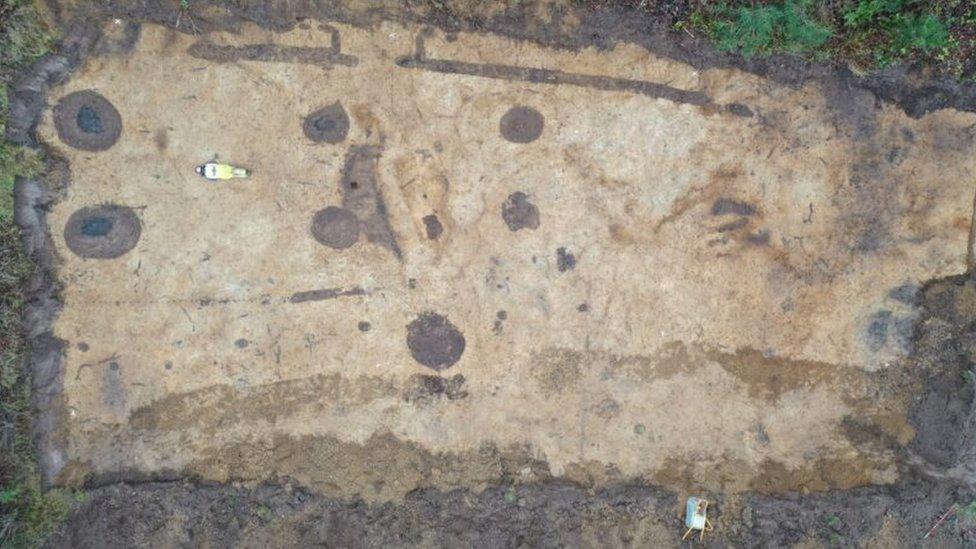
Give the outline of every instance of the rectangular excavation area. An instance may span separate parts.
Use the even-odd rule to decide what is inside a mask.
[[[557,477],[594,486],[639,479],[675,490],[823,490],[897,481],[897,452],[915,436],[906,418],[911,383],[903,383],[917,311],[914,295],[925,281],[965,272],[973,209],[974,115],[946,110],[915,119],[859,90],[838,90],[813,81],[795,89],[732,69],[698,70],[624,43],[611,50],[561,50],[492,35],[454,34],[386,21],[369,28],[308,22],[278,34],[244,24],[236,33],[186,34],[147,23],[131,51],[91,57],[62,85],[52,90],[38,134],[70,167],[70,179],[48,214],[63,305],[54,332],[64,343],[58,428],[48,434],[54,483],[69,486],[115,479],[190,476],[217,481],[292,478],[323,493],[387,501],[419,487],[480,487],[514,477],[527,482]],[[251,178],[208,183],[193,168],[213,158],[251,169]]]

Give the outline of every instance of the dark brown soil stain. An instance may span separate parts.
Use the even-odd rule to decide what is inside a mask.
[[[520,190],[509,195],[501,207],[501,214],[502,218],[509,230],[514,232],[523,229],[527,229],[536,230],[540,225],[540,217],[538,208],[528,200],[528,195]]]
[[[736,231],[740,229],[744,228],[749,225],[750,221],[746,218],[741,218],[721,225],[715,228],[715,232],[729,232]]]
[[[228,385],[217,385],[186,393],[170,395],[132,411],[129,418],[129,427],[137,432],[142,431],[165,431],[203,429],[206,437],[209,429],[218,429],[222,426],[272,420],[291,416],[304,410],[317,408],[326,403],[333,405],[363,405],[378,399],[397,396],[398,390],[393,380],[368,376],[352,378],[336,374],[323,374],[306,378],[282,381],[254,387],[243,393]]]
[[[421,364],[438,371],[446,369],[454,365],[461,357],[464,351],[466,343],[463,335],[445,316],[432,312],[426,312],[421,314],[407,325],[407,345],[414,359]]]
[[[801,468],[792,468],[778,462],[767,459],[760,466],[760,471],[753,482],[752,489],[761,494],[781,494],[796,490],[821,491],[852,488],[872,484],[869,473],[872,469],[869,458],[862,455],[855,459],[833,458],[821,458]]]
[[[193,45],[187,50],[188,54],[197,58],[218,62],[230,62],[242,60],[276,63],[293,63],[317,65],[328,67],[333,65],[354,66],[359,62],[356,58],[338,52],[333,48],[294,46],[286,46],[274,44],[253,44],[241,46],[222,46],[202,42]]]
[[[428,58],[426,54],[424,36],[418,36],[413,54],[396,58],[396,63],[399,67],[424,70],[447,74],[458,74],[510,81],[517,81],[539,84],[576,86],[608,91],[621,91],[711,108],[717,110],[705,93],[695,90],[682,90],[662,83],[592,74],[579,73],[547,68],[489,63],[481,63],[447,59]]]
[[[441,236],[444,230],[443,226],[435,214],[431,214],[424,217],[422,220],[425,226],[426,235],[429,240],[436,240]]]
[[[112,147],[120,137],[122,129],[121,117],[113,105],[101,95],[91,90],[72,92],[60,100],[53,110],[54,123],[61,141],[74,148],[93,152],[106,150]]]
[[[811,80],[840,83],[841,87],[867,91],[878,99],[896,104],[914,118],[944,107],[976,112],[976,84],[943,79],[926,79],[905,67],[895,67],[865,76],[856,75],[846,68],[830,64],[808,62],[790,55],[744,58],[738,55],[717,52],[705,37],[675,30],[672,19],[677,8],[648,9],[644,2],[612,2],[585,0],[580,5],[540,7],[536,2],[519,2],[487,15],[474,10],[456,9],[454,3],[421,2],[406,4],[394,2],[336,3],[290,3],[277,9],[258,3],[222,3],[219,7],[191,4],[187,13],[195,20],[195,28],[184,24],[179,30],[186,32],[233,29],[245,20],[273,30],[287,30],[305,20],[334,21],[372,29],[385,20],[435,25],[447,32],[489,32],[516,39],[532,41],[548,47],[577,51],[585,48],[612,49],[619,43],[637,44],[652,52],[690,65],[699,70],[735,67],[796,88]],[[88,17],[114,17],[172,25],[174,20],[172,6],[156,3],[113,3],[92,5],[84,15]],[[75,3],[48,0],[58,18],[66,20]],[[403,65],[419,59],[415,55],[399,62]],[[708,100],[693,96],[684,99],[701,103]],[[518,74],[530,81],[533,76]],[[842,109],[846,100],[836,103]]]
[[[168,145],[168,134],[166,129],[162,128],[155,132],[154,137],[154,143],[156,147],[157,151],[161,152],[165,151]]]
[[[329,206],[314,215],[311,226],[311,233],[318,242],[331,248],[339,250],[349,248],[358,241],[360,230],[360,222],[356,215],[347,209]]]
[[[344,164],[340,186],[342,195],[342,206],[357,217],[362,231],[370,242],[386,248],[393,252],[397,259],[402,259],[401,251],[390,225],[385,203],[377,182],[377,164],[381,151],[378,147],[366,146],[357,146],[350,149]]]
[[[713,201],[718,201],[720,197],[732,183],[744,175],[743,169],[739,166],[722,165],[710,173],[707,182],[702,185],[690,188],[685,193],[674,200],[668,213],[659,220],[654,229],[658,231],[665,225],[673,222],[679,219],[689,211],[698,206]]]
[[[420,374],[415,374],[409,378],[403,392],[403,399],[409,402],[423,404],[428,404],[443,397],[449,400],[456,400],[466,398],[469,394],[464,387],[465,379],[461,373],[449,378]]]
[[[726,198],[719,198],[713,202],[711,210],[712,215],[716,216],[732,214],[743,216],[752,216],[756,214],[756,208],[750,204]]]
[[[731,103],[726,106],[726,110],[733,115],[746,118],[754,116],[754,112],[747,106],[742,104],[736,103]]]
[[[761,246],[768,245],[771,240],[771,235],[770,231],[766,229],[763,229],[756,232],[748,234],[745,238],[746,242],[753,245]]]
[[[556,250],[557,266],[558,271],[563,272],[569,271],[575,268],[577,261],[575,256],[563,247],[561,247]]]
[[[102,404],[109,409],[117,413],[123,412],[125,410],[128,397],[120,366],[114,361],[106,365],[101,375],[101,384],[100,391]]]
[[[321,143],[337,144],[345,140],[350,128],[350,119],[339,101],[315,111],[306,117],[303,124],[303,132],[312,142]]]
[[[120,257],[133,249],[139,240],[142,228],[138,217],[131,208],[115,205],[103,205],[105,206],[85,207],[75,212],[69,217],[64,230],[65,243],[72,252],[81,257],[95,259],[114,259]]]
[[[976,359],[976,282],[968,274],[929,283],[918,294],[921,311],[912,340],[914,366],[920,374],[921,388],[912,404],[910,418],[918,434],[910,447],[935,466],[950,467],[964,457],[973,455],[974,439],[972,412],[974,387],[972,373]]]
[[[504,326],[504,322],[507,318],[507,312],[503,310],[499,310],[496,314],[496,317],[493,324],[492,331],[494,334],[498,335],[502,333]]]
[[[290,303],[301,303],[313,301],[320,301],[334,299],[341,297],[358,296],[362,296],[366,295],[366,291],[358,287],[345,290],[340,288],[324,289],[299,292],[292,295],[290,299]]]
[[[896,301],[913,306],[918,303],[920,289],[919,285],[912,282],[907,282],[895,288],[894,288],[888,293],[888,297]]]
[[[528,143],[536,140],[541,136],[544,124],[544,119],[541,113],[535,109],[523,106],[516,106],[508,110],[500,119],[499,130],[502,136],[507,140],[514,143]]]

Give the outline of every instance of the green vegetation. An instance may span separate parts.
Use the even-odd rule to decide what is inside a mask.
[[[38,547],[66,515],[70,501],[68,494],[56,491],[42,493],[30,435],[30,380],[23,361],[25,346],[20,321],[24,298],[24,285],[33,268],[21,249],[19,232],[13,223],[12,191],[15,177],[35,175],[42,169],[41,157],[37,152],[12,145],[0,138],[0,547]],[[34,5],[29,0],[0,0],[0,136],[6,127],[7,107],[7,87],[15,73],[48,51],[54,37],[43,23]]]
[[[919,63],[936,72],[954,77],[972,79],[976,74],[976,64],[972,60],[976,51],[976,0],[945,0],[937,2],[913,0],[701,0],[689,8],[674,14],[673,23],[679,30],[708,36],[721,50],[740,53],[746,57],[785,53],[799,54],[812,59],[831,59],[847,63],[856,69],[865,71],[884,68],[899,63]]]
[[[740,6],[734,9],[727,6],[721,6],[716,11],[716,20],[712,34],[720,48],[729,51],[739,50],[746,56],[783,51],[796,53],[814,50],[822,45],[832,34],[830,29],[816,21],[809,12],[810,2],[790,0],[782,4],[751,6]]]
[[[970,527],[976,524],[976,499],[975,499],[966,504],[958,505],[956,513],[957,522],[961,523],[962,526]]]

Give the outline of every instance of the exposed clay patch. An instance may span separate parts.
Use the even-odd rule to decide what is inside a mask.
[[[318,242],[331,248],[339,250],[349,248],[358,241],[360,229],[360,223],[356,215],[347,209],[329,206],[314,215],[311,226],[311,233]]]
[[[94,259],[112,259],[120,257],[133,249],[139,240],[142,228],[138,217],[131,208],[114,205],[99,206],[82,208],[70,216],[64,230],[64,240],[70,250],[79,256]]]
[[[528,200],[528,195],[520,190],[510,194],[502,205],[501,210],[502,218],[509,229],[514,232],[523,229],[530,229],[534,230],[538,228],[540,224],[540,217],[538,208]]]
[[[924,212],[929,206],[931,196],[921,193],[915,196],[911,196],[904,202],[911,207],[905,208],[895,200],[889,201],[874,209],[866,207],[859,211],[848,211],[850,216],[841,220],[849,222],[836,227],[825,228],[815,224],[817,230],[821,230],[830,238],[845,234],[848,229],[857,229],[850,234],[855,234],[847,244],[847,249],[863,256],[862,260],[867,261],[871,260],[870,256],[880,255],[888,250],[894,255],[906,253],[912,254],[911,250],[922,249],[927,246],[928,239],[939,238],[938,235],[946,233],[946,227],[937,226],[933,228],[924,226],[926,217],[917,212]],[[849,513],[851,508],[857,510],[866,509],[884,509],[886,517],[890,508],[887,504],[891,500],[883,497],[858,499],[853,497],[849,500],[845,499],[837,505],[819,507],[814,504],[815,512],[821,513],[816,516],[806,508],[793,505],[796,500],[803,500],[806,505],[810,505],[810,501],[805,498],[801,498],[797,496],[785,502],[769,502],[763,515],[757,519],[756,531],[765,532],[767,536],[775,535],[777,540],[784,540],[782,544],[793,543],[806,540],[797,539],[806,536],[808,531],[818,531],[824,529],[822,525],[817,525],[824,522],[823,517],[836,513],[838,508]],[[933,436],[924,446],[933,449],[935,444],[944,444],[946,437],[957,437],[959,432],[967,432],[965,420],[965,406],[968,395],[959,389],[959,372],[954,372],[952,376],[942,373],[946,378],[942,385],[928,387],[925,398],[935,405],[923,411],[925,416],[935,422],[940,414],[951,417],[952,426],[938,426],[938,432],[933,428]],[[829,474],[842,481],[838,486],[842,486],[850,479],[854,479],[854,482],[859,482],[858,477],[863,475],[863,470],[852,470],[850,476],[836,470],[844,466],[837,464],[821,467],[817,461],[815,467],[825,472],[823,477],[817,477],[812,481],[803,479],[816,477],[813,472],[809,478],[803,473],[798,475],[793,473],[791,468],[786,472],[779,471],[780,462],[772,461],[773,465],[768,466],[771,478],[775,479],[771,489],[782,489],[791,490],[795,488],[791,483],[802,483],[802,487],[815,486],[834,486],[830,481]],[[278,441],[269,437],[256,437],[255,441],[248,440],[249,446],[231,449],[249,453],[247,460],[251,459],[254,454],[273,454],[260,465],[264,468],[255,467],[252,471],[263,476],[259,478],[267,478],[267,471],[275,471],[288,470],[289,459],[296,459],[287,454],[279,455],[276,449],[270,449]],[[892,334],[892,321],[895,317],[894,313],[890,316],[872,314],[875,309],[866,310],[865,315],[869,319],[864,330],[865,334],[870,337],[868,347],[873,353],[875,348],[884,348]],[[829,324],[832,319],[824,317],[832,303],[827,298],[814,304],[824,307],[810,311],[803,312],[803,300],[801,295],[794,299],[792,295],[788,298],[790,311],[798,311],[795,317],[789,319],[791,329],[799,332],[804,330],[804,324],[809,320],[821,321],[825,325]],[[755,366],[733,366],[732,370],[725,367],[725,371],[737,371],[744,372],[745,378],[756,378],[755,382],[762,390],[757,393],[765,398],[782,398],[793,391],[789,390],[790,384],[778,386],[774,378],[769,375],[757,375]],[[701,214],[707,217],[708,211],[708,205],[710,201],[722,196],[726,196],[725,189],[703,189],[697,188],[684,195],[692,199],[694,206],[684,209],[682,213],[691,216]],[[899,186],[888,188],[870,183],[865,183],[864,179],[853,178],[850,182],[840,183],[841,187],[848,184],[855,187],[859,186],[870,188],[863,195],[859,195],[855,198],[864,199],[869,198],[879,192],[887,192],[892,196],[897,196],[904,192],[909,193],[914,192],[911,188]],[[598,314],[602,314],[604,318],[609,321],[599,328],[601,333],[608,333],[611,329],[613,320],[621,318],[620,311],[609,311],[610,307],[606,304],[601,295],[589,296],[588,294],[587,299],[593,299],[593,313],[592,318],[596,319]],[[780,317],[776,317],[775,305],[779,303],[787,303],[787,299],[778,300],[774,303],[774,307],[768,307],[764,308],[773,317],[761,319],[760,328],[762,328],[762,341],[753,343],[758,346],[766,343],[767,335],[771,341],[775,341],[774,333],[777,324],[781,324],[784,320]],[[857,266],[849,267],[845,264],[838,265],[835,261],[842,258],[832,257],[829,253],[823,258],[819,258],[823,263],[823,268],[826,274],[832,276],[836,275],[847,277],[857,274]],[[878,402],[886,406],[897,404],[897,397],[893,397],[885,392],[893,389],[889,385],[882,383],[885,376],[880,376],[874,380],[883,380],[878,382],[873,381],[869,384],[869,388]],[[619,414],[626,410],[626,402],[616,407],[610,405],[608,399],[598,400],[602,397],[597,396],[597,404],[595,408],[588,402],[584,409],[589,412],[598,412],[607,411],[606,416],[615,417],[612,412]],[[889,163],[906,162],[911,165],[911,157],[904,152],[885,147],[880,147],[877,152],[882,161]],[[959,355],[968,355],[968,351],[965,351],[965,335],[946,343],[944,353],[950,353],[944,356],[954,356],[953,361],[957,360]],[[728,298],[742,295],[737,292],[747,289],[749,277],[734,278],[738,285],[734,289],[735,293],[725,297],[725,301],[720,299],[723,308],[734,306],[734,300]],[[638,355],[620,358],[621,363],[629,360],[633,368],[640,368],[658,366],[653,362],[653,357],[649,358]],[[928,98],[918,96],[918,103],[922,105],[925,110],[935,107],[943,103],[943,95],[934,90]],[[771,348],[761,354],[767,358],[774,358],[773,362],[764,363],[758,360],[753,361],[773,371],[780,366],[776,361],[777,344],[770,343]],[[942,505],[942,507],[931,512],[924,519],[917,521],[924,526],[911,530],[912,539],[916,538],[918,532],[923,531],[931,524],[931,519],[938,516],[947,505]],[[755,429],[755,440],[760,446],[765,448],[764,444],[775,446],[776,441],[769,442],[770,436],[760,423]],[[294,12],[287,13],[287,18],[283,12],[269,15],[268,12],[261,12],[263,17],[270,17],[274,19],[275,24],[286,25],[294,24],[292,18]],[[422,278],[424,291],[432,291],[443,282],[425,271]],[[777,285],[783,283],[768,273],[760,273],[767,276],[762,279],[757,272],[757,278],[761,279],[761,283],[771,292],[776,291]],[[756,108],[762,114],[764,122],[772,121],[769,125],[773,127],[777,126],[776,113],[770,113],[768,104]],[[860,225],[854,222],[860,214],[866,219],[870,219],[870,214],[879,213],[889,217],[877,223],[865,223]],[[608,473],[602,476],[593,474],[588,476],[581,474],[578,478],[597,479],[590,481],[595,484],[619,477],[616,473]],[[928,251],[932,254],[928,257],[937,257],[937,261],[945,261],[939,265],[956,265],[940,256],[938,250],[940,246],[944,249],[949,247],[942,245],[941,241],[936,240],[939,246],[931,246]],[[833,378],[827,375],[827,383],[837,390],[845,390],[848,386],[843,376]],[[900,223],[902,221],[920,229],[914,235],[902,236],[898,235]],[[812,224],[818,223],[825,213],[829,215],[830,211],[826,212],[822,211],[824,204],[818,203],[818,208],[815,217],[812,207],[808,215]],[[759,255],[746,257],[731,255],[726,255],[726,260],[730,262],[739,261],[746,263],[752,267],[758,264],[750,261]],[[558,312],[560,306],[565,310],[566,303],[560,302],[552,309],[546,309],[544,302],[541,306],[538,302],[532,302],[532,305],[546,311],[545,315],[554,315],[553,311]],[[224,470],[212,464],[200,466],[200,471],[209,471],[216,470],[220,472],[233,471],[234,464],[227,464]],[[788,134],[788,139],[783,140],[795,151],[804,151],[804,145],[792,140],[798,136]],[[813,340],[811,346],[819,351],[828,349],[831,343],[825,338],[821,340]],[[765,233],[776,235],[776,244],[778,244],[781,238],[785,240],[791,238],[791,234],[782,230],[782,227],[778,227],[775,233]],[[952,462],[958,448],[951,446],[943,449],[948,462]],[[870,272],[879,272],[892,270],[891,264],[882,265],[876,264],[868,264],[871,269],[877,269]],[[601,468],[607,471],[614,471],[613,465],[603,461],[596,461],[593,468]],[[95,333],[83,334],[92,341],[94,345],[104,344],[104,340]],[[888,280],[877,286],[880,297],[887,289],[896,286]],[[224,454],[215,450],[212,454],[204,456],[203,458],[218,462]],[[748,322],[744,320],[737,325],[743,332],[757,325],[753,322]],[[931,323],[932,333],[946,327],[940,323],[942,319],[936,319]],[[319,447],[321,451],[325,452],[330,443],[340,451],[344,450],[335,441],[331,440]],[[373,484],[369,488],[376,490],[387,479],[379,478],[372,478]],[[716,338],[715,334],[706,332],[702,335],[696,335],[697,339],[706,341]],[[765,213],[775,213],[768,203],[762,202],[758,207]],[[181,369],[190,370],[194,369],[199,365],[190,365],[180,361],[177,370]],[[745,536],[746,540],[739,540],[739,545],[745,546],[756,545],[755,541]],[[655,435],[654,430],[645,427],[639,435],[649,437]],[[815,288],[816,292],[824,291],[819,295],[828,295],[837,288]],[[424,483],[425,479],[414,476],[403,477],[406,482],[416,481]],[[896,376],[898,372],[896,367],[888,368],[884,375]],[[453,403],[452,407],[457,408],[469,405],[471,400]],[[121,372],[123,367],[127,373],[133,371],[127,361],[123,366],[113,371]],[[928,498],[923,495],[916,498],[917,505],[926,504]],[[954,143],[950,142],[939,145],[947,147],[964,146],[964,142]],[[538,31],[544,34],[549,32],[554,28],[549,26],[540,26]],[[302,448],[292,444],[287,450],[301,454]],[[841,196],[838,201],[837,205],[847,205],[849,197]],[[966,494],[958,494],[950,501],[969,501],[964,498]],[[692,223],[684,223],[677,227],[681,231],[687,231]],[[860,515],[844,515],[843,521],[850,517],[853,524],[855,518],[864,517]],[[571,240],[575,244],[581,246],[589,246],[591,243],[575,240]],[[916,266],[919,262],[905,261],[906,269]],[[70,299],[65,303],[72,303],[68,306],[75,306],[83,300]],[[641,234],[642,227],[638,226],[631,229],[632,234]],[[159,361],[153,360],[154,368],[153,375],[158,374]],[[703,323],[708,321],[709,315],[695,315],[695,317],[701,319]],[[307,463],[305,463],[304,474],[314,475]],[[749,529],[753,529],[752,518],[743,521]],[[755,462],[742,465],[755,472]],[[613,40],[617,38],[604,36],[602,38],[596,37],[597,41]],[[917,142],[924,143],[923,131],[918,133]],[[935,193],[938,185],[929,185],[926,190]],[[756,228],[756,232],[749,232],[748,235],[762,235],[762,229]],[[819,251],[823,250],[810,245],[812,240],[808,234],[806,244]],[[772,159],[769,164],[782,160],[776,160],[779,153],[773,154],[771,151]],[[795,155],[787,162],[800,162],[799,155]],[[623,337],[618,337],[615,342],[624,343],[630,341]],[[98,127],[91,124],[91,120],[86,119],[82,122],[92,128]],[[629,448],[629,444],[624,444],[620,446],[622,454]],[[332,489],[333,487],[320,483],[316,488]],[[864,522],[876,521],[878,517],[871,515]],[[103,386],[96,383],[91,391],[98,391]],[[955,162],[947,162],[943,165],[950,170]],[[908,255],[908,258],[920,257],[924,260],[929,260],[923,255],[919,254],[918,256]],[[370,459],[373,454],[359,455],[364,460]],[[600,177],[595,175],[586,175],[587,181]],[[723,475],[728,474],[728,469],[722,468],[720,473],[713,473]],[[494,310],[499,304],[491,303],[488,311]],[[92,228],[88,231],[96,233],[101,230],[97,226]],[[860,365],[866,364],[855,357],[852,361]],[[561,435],[567,437],[571,436],[568,429],[563,431]],[[564,323],[558,329],[567,330],[571,328]],[[859,124],[866,131],[870,128],[870,124]],[[729,333],[722,333],[719,337],[735,337]],[[277,468],[279,462],[273,460],[281,458],[280,463],[284,464],[282,469]],[[142,440],[152,440],[152,434],[147,434]],[[642,538],[631,536],[627,538],[628,542]],[[224,425],[235,423],[232,418],[228,418]],[[704,468],[698,470],[697,475],[707,474],[707,470],[703,472]],[[632,205],[622,206],[623,211],[627,212]],[[95,313],[100,312],[93,309],[84,311],[84,313]],[[117,402],[124,403],[124,400],[108,400],[106,406],[110,402]],[[839,434],[832,432],[832,436],[824,439],[828,441]],[[68,264],[65,269],[70,269],[71,256],[67,258]],[[840,366],[826,365],[827,369],[836,369]],[[725,513],[721,505],[716,508],[719,513]],[[680,517],[674,517],[673,523],[680,523]],[[625,310],[624,315],[633,314],[633,310]],[[767,238],[763,244],[768,245],[773,239]],[[757,162],[751,166],[758,167],[765,162]],[[706,384],[711,382],[713,378],[707,378],[703,380]],[[622,284],[627,282],[623,276],[618,282]],[[484,361],[478,360],[478,364],[487,364],[491,361]],[[802,284],[810,284],[809,279],[803,279]],[[698,456],[691,456],[687,461],[694,461]],[[687,308],[674,308],[682,312],[686,312]],[[879,341],[878,345],[870,345],[870,341]],[[429,472],[435,476],[439,473],[433,469]],[[563,280],[574,280],[578,277],[567,277]],[[98,314],[92,314],[88,318],[96,319]],[[784,343],[779,340],[778,345],[786,345],[793,342]],[[656,544],[652,543],[647,544],[659,546],[665,544],[660,542]],[[961,403],[963,407],[957,409],[953,407]],[[335,425],[342,425],[344,421],[336,421]],[[590,431],[591,438],[599,435]],[[776,186],[771,184],[768,189],[774,190]],[[851,459],[860,459],[862,456],[852,456]],[[497,218],[492,216],[493,222],[497,225]],[[629,321],[634,317],[630,316],[623,316]],[[692,333],[696,327],[692,326],[688,328]],[[779,509],[774,513],[768,510],[773,508]],[[827,160],[827,164],[834,165],[838,164]],[[328,401],[318,404],[323,406],[328,405]],[[250,420],[256,423],[261,420],[252,418]],[[829,538],[822,536],[822,541],[826,542]],[[596,248],[583,247],[587,250],[596,250]],[[227,338],[220,341],[226,346]],[[357,341],[366,341],[366,338],[358,338]],[[636,435],[638,430],[635,425],[633,429]],[[72,291],[74,287],[68,287],[66,291]],[[452,311],[443,311],[449,314],[453,317]],[[400,272],[401,282],[405,276]],[[106,370],[112,371],[110,363]],[[491,23],[491,25],[499,24],[496,20]],[[793,390],[802,389],[802,384]],[[378,457],[382,458],[385,454],[380,453]],[[490,196],[500,196],[504,192]],[[733,354],[732,352],[725,352],[724,355]],[[862,441],[867,440],[862,433]],[[823,462],[825,458],[815,458]],[[484,319],[488,314],[477,318]],[[767,396],[765,395],[779,395],[779,397]],[[414,408],[405,406],[409,411]],[[550,112],[547,108],[547,116],[550,116]],[[841,342],[842,346],[850,342]],[[298,8],[300,13],[305,8]],[[636,36],[643,36],[638,31]],[[342,478],[335,478],[336,483]],[[718,276],[714,282],[719,283]],[[24,124],[20,120],[17,125]],[[75,185],[82,182],[76,180]],[[152,124],[145,127],[153,128]],[[270,20],[264,18],[264,23]],[[523,30],[510,32],[525,32]],[[808,175],[803,172],[798,175]],[[795,353],[798,347],[793,347]],[[571,479],[578,477],[570,475]],[[818,140],[824,136],[817,136]],[[933,182],[939,178],[932,178]],[[599,257],[594,253],[592,257]],[[505,337],[511,335],[506,332]],[[737,348],[737,346],[732,346],[728,348]],[[687,444],[694,444],[690,440]],[[414,292],[413,296],[420,295]],[[840,303],[841,307],[847,304]],[[907,241],[911,246],[905,245]],[[646,336],[652,331],[648,330]],[[784,305],[783,310],[788,310]],[[896,412],[893,417],[898,417]],[[314,456],[310,461],[315,461]],[[79,189],[85,188],[79,185]],[[728,196],[740,196],[730,194]],[[752,226],[748,230],[753,231]],[[519,304],[525,304],[524,300]],[[106,383],[104,387],[110,387]],[[428,452],[431,448],[425,448]],[[769,533],[775,530],[775,534]],[[627,425],[628,431],[631,426]],[[396,472],[390,473],[395,476]],[[800,528],[806,529],[801,532]],[[611,203],[610,207],[616,205]],[[655,249],[661,250],[665,247]],[[741,229],[747,228],[744,225]],[[504,228],[499,227],[503,232]],[[578,299],[579,295],[573,298]],[[78,326],[76,323],[71,326]],[[652,475],[647,478],[654,478]],[[497,187],[494,192],[498,192]],[[667,203],[662,205],[667,207]],[[669,245],[674,241],[669,241]],[[880,337],[883,333],[885,337]],[[354,413],[359,411],[354,409]],[[812,463],[814,458],[810,458]],[[513,282],[512,287],[516,286]],[[188,322],[193,323],[192,319]],[[114,404],[110,407],[115,408]],[[700,198],[701,200],[693,202]],[[947,329],[943,331],[952,331]],[[672,541],[672,538],[666,538]],[[133,67],[137,64],[133,63]],[[741,196],[749,196],[745,194]]]
[[[466,343],[463,335],[445,316],[432,312],[424,312],[407,325],[407,345],[414,359],[419,363],[438,371],[448,368],[456,363],[464,352]]]
[[[54,108],[54,120],[59,138],[71,147],[87,151],[103,151],[112,147],[121,135],[122,127],[120,114],[109,101],[94,91],[87,90],[72,93],[62,98]]]
[[[345,140],[348,134],[350,126],[350,120],[341,103],[337,101],[310,114],[304,119],[303,130],[306,136],[315,143],[322,143],[336,144]]]
[[[835,247],[848,227],[835,219],[852,157],[846,139],[827,116],[816,86],[786,89],[739,73],[695,75],[689,69],[627,49],[569,54],[487,35],[431,36],[440,51],[489,57],[528,47],[535,59],[584,73],[624,67],[700,85],[719,98],[751,101],[763,123],[627,93],[560,84],[522,83],[499,95],[498,82],[394,67],[389,52],[408,48],[416,28],[381,22],[379,30],[342,26],[343,37],[361,57],[355,71],[335,66],[325,79],[318,68],[252,63],[207,66],[233,89],[249,89],[240,102],[265,113],[251,123],[273,135],[282,123],[281,151],[255,147],[254,136],[185,121],[233,117],[240,107],[204,101],[195,81],[142,90],[119,105],[131,127],[144,128],[142,153],[156,158],[152,130],[171,127],[166,157],[221,141],[236,158],[250,156],[258,175],[295,184],[241,185],[221,193],[226,212],[206,200],[215,187],[188,186],[201,200],[175,204],[151,180],[124,188],[133,203],[148,204],[159,235],[106,284],[70,253],[62,259],[65,300],[58,334],[91,343],[90,355],[63,354],[72,374],[80,361],[113,353],[118,326],[145,331],[144,350],[119,362],[124,399],[103,400],[101,371],[86,367],[65,389],[77,414],[71,436],[72,473],[140,469],[150,472],[217,456],[245,433],[260,454],[280,435],[329,435],[350,443],[386,429],[431,453],[473,450],[486,442],[533,445],[564,478],[594,479],[594,487],[631,475],[652,478],[663,457],[677,455],[705,464],[715,478],[730,474],[746,487],[764,457],[798,468],[827,454],[874,458],[867,430],[855,434],[839,427],[842,414],[868,415],[856,390],[874,391],[877,408],[890,407],[881,438],[895,431],[903,392],[882,377],[862,378],[859,370],[886,368],[890,379],[897,371],[887,356],[907,304],[887,297],[890,288],[957,267],[965,209],[953,205],[962,192],[964,140],[945,139],[889,110],[878,115],[877,128],[911,126],[918,149],[950,148],[936,173],[922,153],[879,146],[882,161],[917,171],[926,188],[897,187],[878,247],[854,263]],[[368,372],[384,372],[398,388],[418,370],[398,333],[416,312],[431,308],[466,331],[465,399],[433,398],[431,407],[409,405],[401,393],[362,403],[311,399],[293,408],[295,414],[246,424],[220,416],[211,432],[221,436],[163,454],[185,432],[124,434],[126,413],[167,396],[173,387],[227,384],[243,396],[270,382],[330,372],[357,379]],[[403,255],[399,263],[371,245],[340,254],[327,253],[295,235],[289,210],[311,218],[324,190],[311,174],[333,173],[346,148],[309,147],[294,118],[321,105],[307,102],[307,90],[325,88],[348,105],[358,140],[379,146],[350,148],[340,186],[342,205],[359,227],[380,226],[380,245]],[[105,82],[151,81],[155,62],[190,72],[201,63],[182,54],[193,39],[147,25],[140,46],[124,64],[109,60],[77,73],[73,88],[111,89]],[[93,164],[90,156],[68,149],[72,190],[50,208],[58,226],[87,198],[93,202],[118,189],[100,184],[120,166]],[[697,350],[693,366],[669,377],[655,353],[672,340],[724,351],[760,349],[768,376]],[[493,133],[499,114],[521,100],[545,111],[545,140],[518,148]],[[528,359],[560,344],[584,356],[560,392],[540,389]],[[555,213],[544,225],[516,220],[539,231],[516,236],[495,207],[518,187]],[[850,368],[856,383],[834,373],[815,383],[776,383],[782,357],[822,358],[828,372]],[[700,425],[707,438],[676,437],[668,412],[691,410],[706,394],[712,408]],[[372,288],[369,296],[322,305],[267,307],[313,288],[311,298],[330,299],[332,286]],[[280,37],[283,43],[325,43],[307,23]],[[239,34],[212,36],[235,43],[269,39],[266,32],[243,24]],[[387,89],[355,85],[379,74],[407,96],[389,101]],[[432,213],[445,229],[436,245],[426,242]],[[162,177],[179,185],[179,167],[157,162]],[[355,331],[361,317],[376,322],[368,334]],[[957,113],[943,113],[932,120],[964,123]],[[720,465],[729,456],[743,460],[740,470]],[[795,275],[813,263],[821,277]],[[728,236],[726,244],[709,249],[718,232]],[[45,117],[44,140],[58,145]],[[869,474],[871,482],[890,482],[896,476]],[[512,323],[501,325],[498,309],[509,310]],[[725,231],[715,230],[739,218],[748,222]],[[623,375],[626,369],[651,371],[646,377]],[[232,344],[242,336],[251,342],[244,350]],[[803,438],[783,435],[792,423]],[[402,287],[411,279],[420,281],[412,293]],[[120,451],[131,439],[142,449]],[[237,223],[242,210],[253,223]],[[582,268],[567,274],[578,257]]]

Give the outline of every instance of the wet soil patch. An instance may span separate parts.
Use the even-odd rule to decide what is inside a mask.
[[[508,110],[500,119],[499,130],[502,136],[507,140],[514,143],[528,143],[534,141],[540,137],[543,131],[544,121],[542,114],[534,108],[522,106],[516,106]]]
[[[104,151],[113,146],[119,138],[122,128],[120,115],[113,105],[106,99],[94,91],[87,90],[72,93],[62,98],[54,108],[53,115],[58,135],[62,142],[74,148],[89,151]]]
[[[529,229],[536,230],[540,225],[540,217],[538,208],[528,200],[528,196],[523,191],[518,191],[509,195],[501,207],[501,214],[502,218],[509,230],[514,232],[523,229]]]
[[[343,106],[338,101],[308,115],[303,124],[303,130],[306,136],[315,143],[322,143],[336,144],[345,140],[348,134],[350,126],[350,120]]]
[[[339,207],[329,206],[314,215],[311,226],[311,233],[318,242],[333,249],[342,250],[350,247],[358,241],[360,229],[360,224],[357,216],[348,210]]]
[[[87,105],[82,105],[78,110],[76,118],[76,124],[81,131],[88,134],[100,134],[104,132],[104,127],[102,124],[101,118],[96,111]]]
[[[135,246],[141,236],[141,223],[132,209],[116,205],[100,206],[82,208],[71,215],[64,229],[64,238],[67,246],[72,252],[81,257],[96,259],[113,259],[122,256]]]
[[[461,357],[464,351],[466,343],[464,336],[446,317],[434,312],[424,312],[407,325],[407,344],[413,358],[421,364],[438,371],[446,369],[455,364]]]

